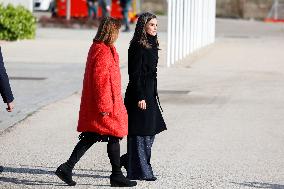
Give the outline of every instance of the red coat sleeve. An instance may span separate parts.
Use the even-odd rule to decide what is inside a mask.
[[[99,112],[106,112],[111,113],[113,110],[112,92],[111,89],[110,72],[111,58],[109,55],[108,49],[100,48],[99,48],[95,54],[93,61],[94,60],[95,61],[93,73],[93,85],[96,101],[98,106]]]

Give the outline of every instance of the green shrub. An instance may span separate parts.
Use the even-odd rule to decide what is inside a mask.
[[[5,7],[3,4],[0,4],[0,39],[5,40],[29,39],[31,39],[35,37],[36,24],[36,19],[31,12],[22,6],[20,6],[14,7],[14,6],[10,4]]]

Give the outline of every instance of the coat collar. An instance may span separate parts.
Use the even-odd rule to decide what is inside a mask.
[[[114,45],[106,45],[105,43],[101,42],[94,42],[100,46],[102,47],[100,48],[109,49],[113,58],[116,63],[119,63],[119,58],[118,54]]]

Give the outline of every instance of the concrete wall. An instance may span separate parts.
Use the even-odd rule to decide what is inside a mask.
[[[0,3],[3,3],[5,5],[9,4],[9,3],[16,6],[18,5],[22,5],[23,6],[32,12],[33,8],[33,0],[0,0]]]
[[[243,18],[248,19],[252,18],[257,19],[264,19],[268,14],[273,2],[273,0],[217,0],[217,10],[216,14],[219,18],[220,17]]]

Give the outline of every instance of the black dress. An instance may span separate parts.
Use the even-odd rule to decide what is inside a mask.
[[[150,162],[151,154],[151,149],[154,141],[155,135],[167,129],[160,110],[160,106],[157,89],[157,73],[158,53],[158,49],[155,42],[155,37],[148,35],[148,40],[152,47],[153,48],[145,48],[139,44],[132,43],[129,48],[128,53],[128,66],[129,82],[126,90],[125,99],[125,104],[128,115],[128,131],[129,129],[127,140],[127,153],[121,157],[121,162],[127,169],[127,176],[131,179],[146,180],[154,177]],[[138,101],[145,100],[146,102],[146,110],[143,110],[138,107]]]

